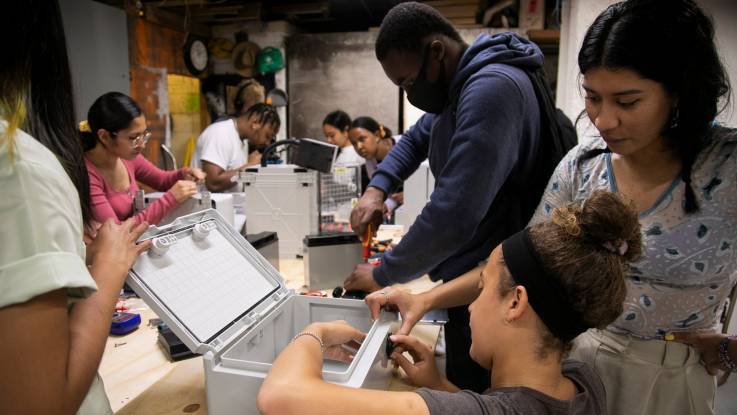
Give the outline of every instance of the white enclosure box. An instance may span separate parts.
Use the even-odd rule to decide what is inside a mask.
[[[255,167],[247,169],[235,176],[241,190],[245,194],[244,211],[247,217],[246,229],[248,234],[269,231],[277,232],[279,239],[279,250],[281,258],[292,258],[303,254],[302,241],[305,236],[318,233],[317,172],[293,165],[271,165],[264,167]]]
[[[158,225],[164,225],[173,222],[176,218],[207,209],[214,208],[227,220],[228,224],[235,227],[235,215],[233,194],[227,193],[218,193],[202,192],[196,194],[187,200],[181,203],[171,211],[160,221]],[[160,198],[166,193],[163,192],[152,192],[143,194],[143,207],[146,207]],[[139,206],[136,210],[142,210]]]
[[[215,210],[211,209],[182,217],[163,227],[151,227],[140,240],[152,239],[152,248],[141,255],[129,273],[128,283],[193,352],[203,354],[208,411],[211,415],[257,414],[256,399],[261,384],[275,358],[308,323],[322,321],[344,320],[368,334],[351,364],[326,361],[322,368],[325,381],[352,387],[386,388],[391,378],[391,368],[386,355],[386,339],[397,314],[383,313],[379,320],[371,321],[369,311],[363,301],[301,296],[286,288],[281,275],[239,234],[234,231]]]
[[[305,285],[312,290],[321,289],[332,289],[338,286],[342,286],[344,281],[353,271],[356,265],[363,262],[362,253],[362,243],[355,233],[341,233],[339,234],[317,235],[309,235],[304,238],[304,275]]]
[[[435,186],[435,180],[429,166],[429,162],[426,159],[418,168],[404,183],[404,204],[397,208],[395,215],[395,223],[402,225],[407,229],[412,225],[417,217],[430,199]]]

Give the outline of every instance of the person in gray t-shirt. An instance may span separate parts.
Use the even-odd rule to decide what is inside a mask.
[[[560,400],[526,386],[514,386],[491,389],[481,395],[467,390],[454,393],[423,388],[414,391],[425,400],[430,414],[464,414],[468,415],[481,414],[517,414],[534,415],[605,414],[605,391],[599,378],[589,366],[582,362],[571,360],[565,360],[562,365],[562,373],[564,377],[569,379],[575,384],[577,391],[573,398],[568,400]]]
[[[435,288],[467,292],[452,284],[472,282],[474,293],[456,301],[470,301],[471,357],[484,368],[491,370],[490,389],[481,394],[459,389],[440,374],[436,368],[433,349],[414,337],[397,334],[389,336],[395,347],[390,357],[407,375],[410,381],[421,388],[413,392],[393,392],[351,388],[325,382],[322,378],[323,358],[351,362],[357,346],[367,335],[343,322],[312,323],[296,336],[276,359],[260,390],[257,405],[262,414],[341,415],[354,413],[383,415],[442,414],[606,414],[606,397],[602,382],[591,368],[580,362],[564,359],[573,339],[588,328],[605,327],[621,314],[626,290],[624,275],[629,263],[640,258],[643,249],[637,213],[615,194],[603,190],[594,192],[583,204],[558,207],[547,220],[512,235],[493,251],[483,270],[472,279],[465,276]],[[402,301],[412,302],[409,294],[389,289],[375,293],[388,303],[403,306]],[[378,310],[377,302],[369,301],[373,313]]]

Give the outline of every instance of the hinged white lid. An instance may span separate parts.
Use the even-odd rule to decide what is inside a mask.
[[[189,349],[196,353],[203,354],[210,350],[217,354],[221,349],[250,328],[279,303],[293,293],[286,289],[283,279],[276,269],[265,259],[212,208],[181,217],[164,227],[151,226],[138,241],[152,239],[152,248],[140,256],[129,273],[128,283],[172,330]]]

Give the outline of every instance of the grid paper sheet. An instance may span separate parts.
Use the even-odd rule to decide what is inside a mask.
[[[170,310],[178,321],[182,322],[195,336],[199,341],[204,342],[274,290],[277,285],[266,278],[217,230],[212,230],[205,241],[195,243],[190,234],[177,234],[179,240],[161,257],[155,258],[143,253],[133,268],[142,280]]]

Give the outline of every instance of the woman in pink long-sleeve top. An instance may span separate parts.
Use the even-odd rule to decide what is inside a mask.
[[[137,222],[157,223],[171,210],[197,192],[195,181],[204,180],[204,173],[199,169],[191,169],[187,167],[174,171],[162,171],[143,157],[141,153],[151,133],[146,127],[146,120],[140,108],[133,99],[122,93],[110,92],[98,98],[93,104],[88,113],[88,121],[80,123],[80,130],[85,149],[85,161],[89,177],[92,212],[95,221],[101,223],[112,217],[119,223],[133,216]],[[140,212],[134,212],[134,198],[138,187],[137,180],[157,190],[167,192],[162,197]]]

